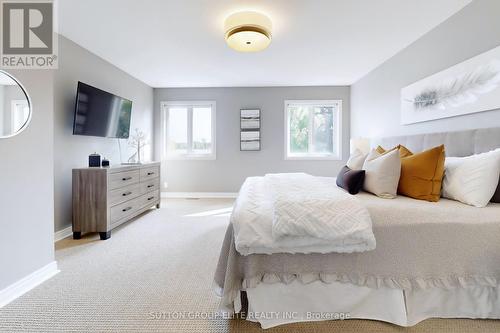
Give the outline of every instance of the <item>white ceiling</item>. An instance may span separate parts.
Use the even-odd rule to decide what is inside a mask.
[[[157,87],[253,86],[302,85],[350,85],[468,4],[471,0],[255,0],[84,0],[59,0],[59,32],[63,35],[151,86]],[[223,24],[225,17],[236,11],[249,9],[260,11],[268,15],[273,23],[273,40],[269,48],[259,53],[239,53],[227,47],[224,38]]]

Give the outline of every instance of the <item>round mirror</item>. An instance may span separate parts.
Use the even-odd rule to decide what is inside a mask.
[[[31,105],[30,100],[26,91],[19,82],[10,74],[0,70],[0,138],[5,138],[13,136],[23,131],[28,125],[31,118]]]

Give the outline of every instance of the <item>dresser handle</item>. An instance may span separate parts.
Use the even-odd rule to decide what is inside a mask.
[[[123,196],[127,196],[133,193],[129,191],[130,192],[126,192],[121,195]]]
[[[132,209],[132,207],[128,207],[123,209],[122,208],[122,212],[125,212],[131,209]]]
[[[122,178],[122,181],[126,181],[132,179],[132,177],[126,177]]]
[[[147,200],[149,201],[155,198],[154,195],[153,197],[149,197]]]
[[[153,185],[148,185],[147,188],[151,188],[155,186],[156,185],[151,184]]]
[[[154,172],[148,172],[147,174],[148,176],[153,175],[156,173]]]

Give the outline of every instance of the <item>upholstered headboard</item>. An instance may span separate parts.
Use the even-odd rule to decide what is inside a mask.
[[[380,145],[385,148],[390,148],[396,145],[401,144],[414,152],[418,152],[443,144],[445,144],[446,156],[462,157],[485,152],[500,148],[500,127],[495,128],[490,128],[448,132],[435,133],[379,138],[375,138],[371,140],[371,146],[374,147]]]

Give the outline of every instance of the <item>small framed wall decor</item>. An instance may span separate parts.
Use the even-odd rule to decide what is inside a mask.
[[[261,151],[261,137],[260,133],[261,125],[261,120],[260,109],[240,109],[240,151]]]

